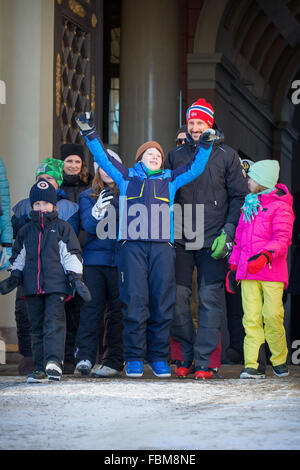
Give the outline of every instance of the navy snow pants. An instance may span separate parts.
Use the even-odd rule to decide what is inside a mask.
[[[126,241],[121,243],[119,255],[119,282],[120,296],[123,303],[123,349],[125,362],[129,360],[167,361],[170,347],[170,327],[173,317],[176,295],[175,272],[175,247],[170,243],[164,242]]]

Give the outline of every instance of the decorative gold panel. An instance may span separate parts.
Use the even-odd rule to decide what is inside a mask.
[[[62,45],[61,82],[61,94],[62,100],[60,106],[61,132],[61,142],[80,142],[81,140],[78,127],[75,121],[75,115],[82,112],[89,111],[90,75],[90,58],[88,57],[89,51],[90,34],[80,28],[69,20],[65,18],[63,26]]]
[[[82,18],[84,18],[86,14],[86,12],[84,8],[80,3],[75,0],[69,0],[69,6],[72,11],[76,14]]]
[[[93,28],[95,28],[97,25],[98,21],[97,17],[95,13],[92,14],[92,18],[91,20]]]
[[[58,118],[60,114],[61,96],[61,58],[60,54],[57,54],[56,65],[56,115]]]
[[[91,87],[91,108],[94,113],[95,113],[96,105],[95,106],[96,96],[96,88],[95,81],[95,77],[93,74],[92,78]]]

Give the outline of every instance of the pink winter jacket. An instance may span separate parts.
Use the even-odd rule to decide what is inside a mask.
[[[237,266],[236,280],[251,279],[265,281],[274,281],[285,282],[285,289],[288,284],[287,254],[289,245],[291,244],[292,230],[295,217],[292,208],[293,199],[286,186],[282,184],[276,184],[276,190],[269,193],[258,195],[262,206],[258,209],[258,213],[251,222],[246,223],[243,219],[243,213],[241,214],[236,231],[234,247],[228,263]],[[256,274],[251,274],[247,272],[248,258],[261,252],[266,249],[272,253],[272,263],[267,265]]]

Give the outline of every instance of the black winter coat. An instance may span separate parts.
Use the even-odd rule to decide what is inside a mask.
[[[226,223],[233,224],[236,228],[240,215],[240,209],[244,202],[245,197],[249,192],[245,175],[238,154],[230,147],[224,143],[224,135],[220,139],[216,141],[204,171],[201,175],[192,182],[184,186],[176,193],[175,202],[181,205],[184,214],[184,204],[192,204],[192,228],[194,232],[196,228],[196,204],[204,204],[204,243],[203,247],[207,248],[211,246],[215,238],[220,235],[222,229]],[[189,162],[193,159],[196,148],[196,144],[187,133],[188,142],[181,146],[173,148],[169,153],[166,160],[165,167],[173,170]],[[184,229],[183,231],[183,240],[175,240],[179,243],[183,244],[187,241],[184,237]]]
[[[87,183],[85,183],[81,180],[79,175],[66,175],[64,172],[64,176],[62,185],[60,186],[60,190],[62,190],[70,201],[77,203],[79,202],[79,197],[81,193],[91,187],[91,186],[93,179],[92,175],[89,175],[89,178]]]
[[[31,295],[57,293],[71,294],[70,284],[66,272],[71,271],[80,274],[82,273],[82,263],[80,245],[73,229],[70,224],[58,218],[57,212],[47,213],[43,213],[39,211],[31,211],[32,220],[22,227],[18,232],[13,248],[10,260],[12,271],[17,270],[22,272],[24,292],[25,296]]]

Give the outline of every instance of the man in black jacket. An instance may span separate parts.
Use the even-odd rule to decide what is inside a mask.
[[[193,360],[195,364],[195,378],[211,378],[213,374],[211,363],[211,356],[218,346],[220,339],[221,322],[225,307],[224,281],[226,276],[227,259],[231,251],[236,227],[239,219],[241,206],[248,191],[246,181],[238,155],[233,149],[225,144],[223,134],[216,129],[218,137],[205,169],[201,176],[179,190],[174,201],[181,206],[184,222],[184,213],[190,210],[189,215],[186,219],[188,223],[183,223],[181,239],[176,240],[176,273],[177,295],[174,319],[171,331],[172,338],[180,344],[184,361],[176,370],[176,376],[184,377],[190,372]],[[169,152],[165,166],[173,170],[192,160],[200,134],[214,125],[214,109],[204,99],[200,99],[187,109],[187,141],[184,145],[176,147]],[[199,299],[198,328],[195,336],[190,305],[194,265],[197,267],[198,295]],[[200,229],[203,236],[199,236]],[[199,247],[199,240],[203,241]],[[194,233],[195,239],[191,238]]]

